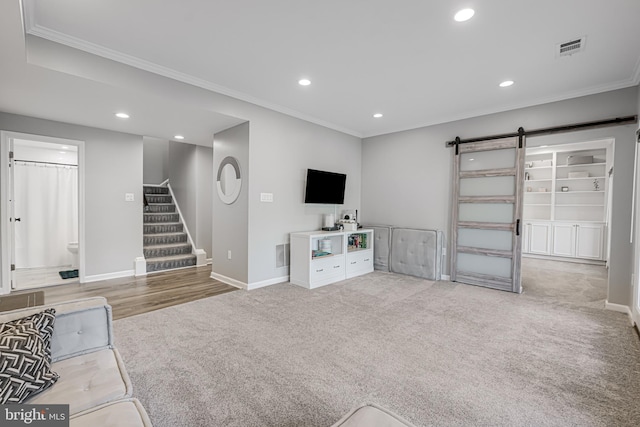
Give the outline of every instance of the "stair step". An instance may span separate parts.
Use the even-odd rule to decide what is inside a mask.
[[[144,224],[155,223],[175,223],[180,221],[179,214],[175,213],[144,213]]]
[[[145,234],[143,238],[143,246],[157,245],[177,243],[182,243],[187,242],[188,238],[187,234],[183,232],[178,232],[174,233],[167,233]]]
[[[172,198],[170,194],[146,194],[146,199],[148,203],[172,203]]]
[[[152,203],[148,204],[147,209],[145,212],[150,213],[173,213],[177,210],[176,209],[175,205],[171,203],[155,203],[151,204]]]
[[[159,234],[174,233],[183,232],[184,228],[183,224],[179,222],[175,222],[173,223],[162,223],[144,224],[143,229],[143,233],[146,235],[155,234]]]
[[[150,259],[146,261],[147,272],[151,272],[172,269],[192,266],[196,265],[196,255],[177,255],[175,256],[171,256],[155,258]]]
[[[192,245],[189,243],[176,243],[178,244],[173,244],[157,245],[147,246],[143,248],[144,255],[146,259],[159,258],[177,255],[188,255],[192,253]]]
[[[143,190],[144,194],[169,194],[169,190],[168,187],[160,186],[143,186]]]

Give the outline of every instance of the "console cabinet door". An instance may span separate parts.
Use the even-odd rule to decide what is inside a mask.
[[[531,223],[529,230],[529,252],[533,254],[546,255],[550,255],[551,241],[551,228],[549,223]]]
[[[575,232],[576,228],[575,224],[565,223],[557,223],[553,225],[552,255],[555,255],[569,257],[575,257]]]
[[[581,223],[576,225],[576,256],[580,258],[601,259],[603,258],[603,226],[600,224],[587,224]]]

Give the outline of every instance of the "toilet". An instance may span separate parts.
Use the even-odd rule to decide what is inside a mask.
[[[68,251],[72,254],[72,269],[77,269],[78,267],[78,242],[69,242],[67,246]]]

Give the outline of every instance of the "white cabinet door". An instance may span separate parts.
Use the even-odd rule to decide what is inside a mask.
[[[575,256],[575,224],[566,223],[553,223],[552,254],[560,256],[573,257]]]
[[[603,225],[597,224],[580,223],[576,225],[576,256],[580,258],[602,259],[603,255]]]
[[[549,223],[531,223],[529,230],[529,252],[533,254],[546,255],[550,255],[551,241],[551,228]]]
[[[523,228],[522,251],[524,253],[530,253],[530,242],[531,228],[532,224],[530,223],[525,223]]]

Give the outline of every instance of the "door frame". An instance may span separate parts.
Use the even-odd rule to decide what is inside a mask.
[[[10,220],[11,216],[9,199],[10,191],[10,171],[9,164],[10,139],[23,139],[65,145],[72,145],[78,147],[78,253],[79,283],[85,283],[85,235],[85,141],[61,138],[10,131],[0,130],[0,176],[0,230],[1,234],[0,241],[0,295],[5,295],[10,293],[12,289],[11,284],[13,277],[11,266],[12,237]]]

